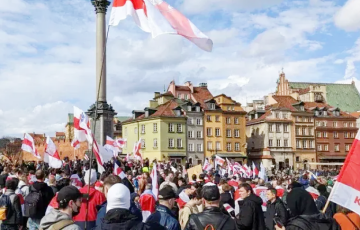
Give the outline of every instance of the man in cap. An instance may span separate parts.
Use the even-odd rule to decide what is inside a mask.
[[[188,222],[185,227],[185,230],[190,230],[205,229],[205,228],[217,230],[238,230],[235,222],[230,216],[223,213],[219,207],[220,199],[220,193],[218,187],[215,185],[209,184],[205,184],[202,190],[202,201],[204,206],[204,211],[200,213],[191,215]]]
[[[80,191],[76,187],[72,186],[66,186],[59,191],[57,195],[57,201],[59,205],[58,209],[53,209],[45,216],[41,220],[40,225],[40,229],[46,230],[49,229],[76,230],[81,230],[81,228],[74,223],[72,219],[74,217],[80,212],[81,207],[82,195]]]
[[[176,197],[177,198],[176,194],[173,189],[170,185],[165,185],[159,192],[158,198],[159,200],[159,204],[156,208],[156,211],[148,217],[147,222],[148,223],[161,223],[159,224],[165,227],[169,230],[180,230],[181,228],[180,224],[171,211],[171,210],[174,206],[175,202]]]

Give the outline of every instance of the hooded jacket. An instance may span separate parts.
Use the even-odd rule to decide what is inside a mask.
[[[319,212],[313,199],[308,192],[301,188],[295,188],[287,195],[287,204],[293,218],[291,218],[286,226],[286,230],[310,230],[314,229],[325,230],[340,230],[340,228],[336,221],[332,218],[327,218],[325,214],[319,213]]]
[[[55,209],[52,209],[48,214],[41,219],[40,225],[40,229],[46,230],[48,229],[53,225],[57,223],[62,220],[71,220],[71,217],[65,213],[59,211]],[[71,224],[63,228],[62,230],[81,230],[81,228],[75,224]]]
[[[97,206],[102,204],[106,201],[105,195],[94,188],[90,187],[89,195],[88,214],[88,218],[87,229],[91,229],[95,227],[96,223],[97,213]],[[73,219],[76,223],[78,225],[83,229],[85,229],[86,212],[87,204],[87,200],[85,197],[82,201],[80,212],[78,215],[73,218]],[[88,186],[87,185],[85,186],[79,190],[82,194],[87,194],[88,190]]]
[[[35,218],[33,219],[40,219],[45,216],[46,210],[48,206],[55,194],[54,194],[52,189],[46,183],[42,182],[34,182],[32,186],[30,188],[30,193],[35,192],[41,192],[41,199],[42,197],[41,207],[39,207],[39,209],[36,214],[37,214]]]
[[[239,218],[236,219],[236,223],[238,227],[239,230],[265,230],[264,213],[263,215],[262,206],[263,202],[261,198],[254,194],[250,194],[250,196],[246,197],[244,200],[238,201],[240,209]]]

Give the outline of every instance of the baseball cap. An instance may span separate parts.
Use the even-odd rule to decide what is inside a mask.
[[[207,185],[209,186],[204,186],[202,190],[202,197],[207,201],[215,201],[220,199],[220,193],[218,188],[215,184],[215,186],[211,185]]]
[[[75,201],[76,200],[83,197],[82,193],[75,187],[73,186],[65,186],[58,192],[57,197],[57,202],[60,203],[66,203],[70,201],[71,200]]]
[[[166,186],[164,186],[159,192],[158,198],[164,200],[168,200],[173,198],[177,198],[177,196],[174,191],[172,187],[168,185]]]

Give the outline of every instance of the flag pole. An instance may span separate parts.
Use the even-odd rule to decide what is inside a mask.
[[[105,41],[103,54],[102,55],[102,62],[100,74],[99,83],[97,93],[96,101],[95,105],[94,124],[93,129],[95,134],[96,130],[97,116],[98,109],[98,105],[97,101],[99,100],[101,83],[103,75],[102,77],[102,75],[105,62],[106,49],[107,43],[110,27],[110,25],[108,25]],[[90,185],[89,183],[87,190],[86,205],[85,224],[84,229],[87,230],[88,212],[89,203],[90,197],[89,192],[90,194]],[[91,144],[91,156],[88,158],[90,159],[89,166],[89,177],[88,181],[90,182],[91,176],[92,164],[94,152],[93,148],[94,146],[94,139]],[[95,136],[95,135],[93,135],[93,139]]]

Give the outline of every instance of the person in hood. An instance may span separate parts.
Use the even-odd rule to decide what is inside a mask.
[[[128,188],[124,185],[120,183],[117,183],[110,187],[107,193],[107,199],[108,203],[106,208],[106,212],[105,216],[101,221],[100,225],[97,226],[95,230],[149,230],[163,230],[167,229],[156,223],[143,223],[139,218],[132,214],[131,214],[129,210],[130,206],[130,192]]]
[[[264,216],[262,208],[263,201],[259,196],[255,195],[250,184],[246,183],[239,185],[239,193],[242,200],[238,201],[239,206],[240,208],[240,212],[236,221],[239,230],[266,230],[265,225]]]
[[[57,195],[58,209],[53,209],[45,216],[41,220],[40,225],[40,229],[46,230],[49,229],[75,230],[83,230],[73,222],[72,218],[79,214],[81,208],[82,198],[83,195],[81,193],[76,187],[72,186],[66,186],[59,191]]]
[[[37,170],[35,174],[36,180],[30,188],[30,194],[33,193],[40,193],[41,195],[41,199],[42,201],[39,206],[40,206],[36,213],[36,216],[33,218],[29,218],[28,222],[29,228],[31,230],[35,230],[39,229],[40,222],[41,218],[45,216],[46,210],[53,197],[55,196],[52,189],[44,182],[45,178],[45,173],[41,170]]]
[[[97,174],[95,170],[91,169],[86,171],[84,179],[85,185],[84,187],[79,190],[82,194],[89,194],[89,201],[87,206],[87,199],[83,199],[82,201],[80,213],[75,217],[73,219],[78,226],[82,228],[80,229],[85,229],[86,215],[86,209],[88,206],[88,211],[87,224],[86,222],[87,229],[91,229],[95,227],[96,226],[97,210],[97,206],[102,204],[104,203],[106,199],[104,194],[99,191],[95,189],[95,184],[97,180]]]
[[[286,230],[307,230],[318,229],[337,230],[341,230],[338,224],[333,218],[329,218],[324,214],[319,212],[313,199],[311,195],[305,190],[301,188],[295,188],[287,195],[287,204],[290,211],[292,217],[286,225]]]

